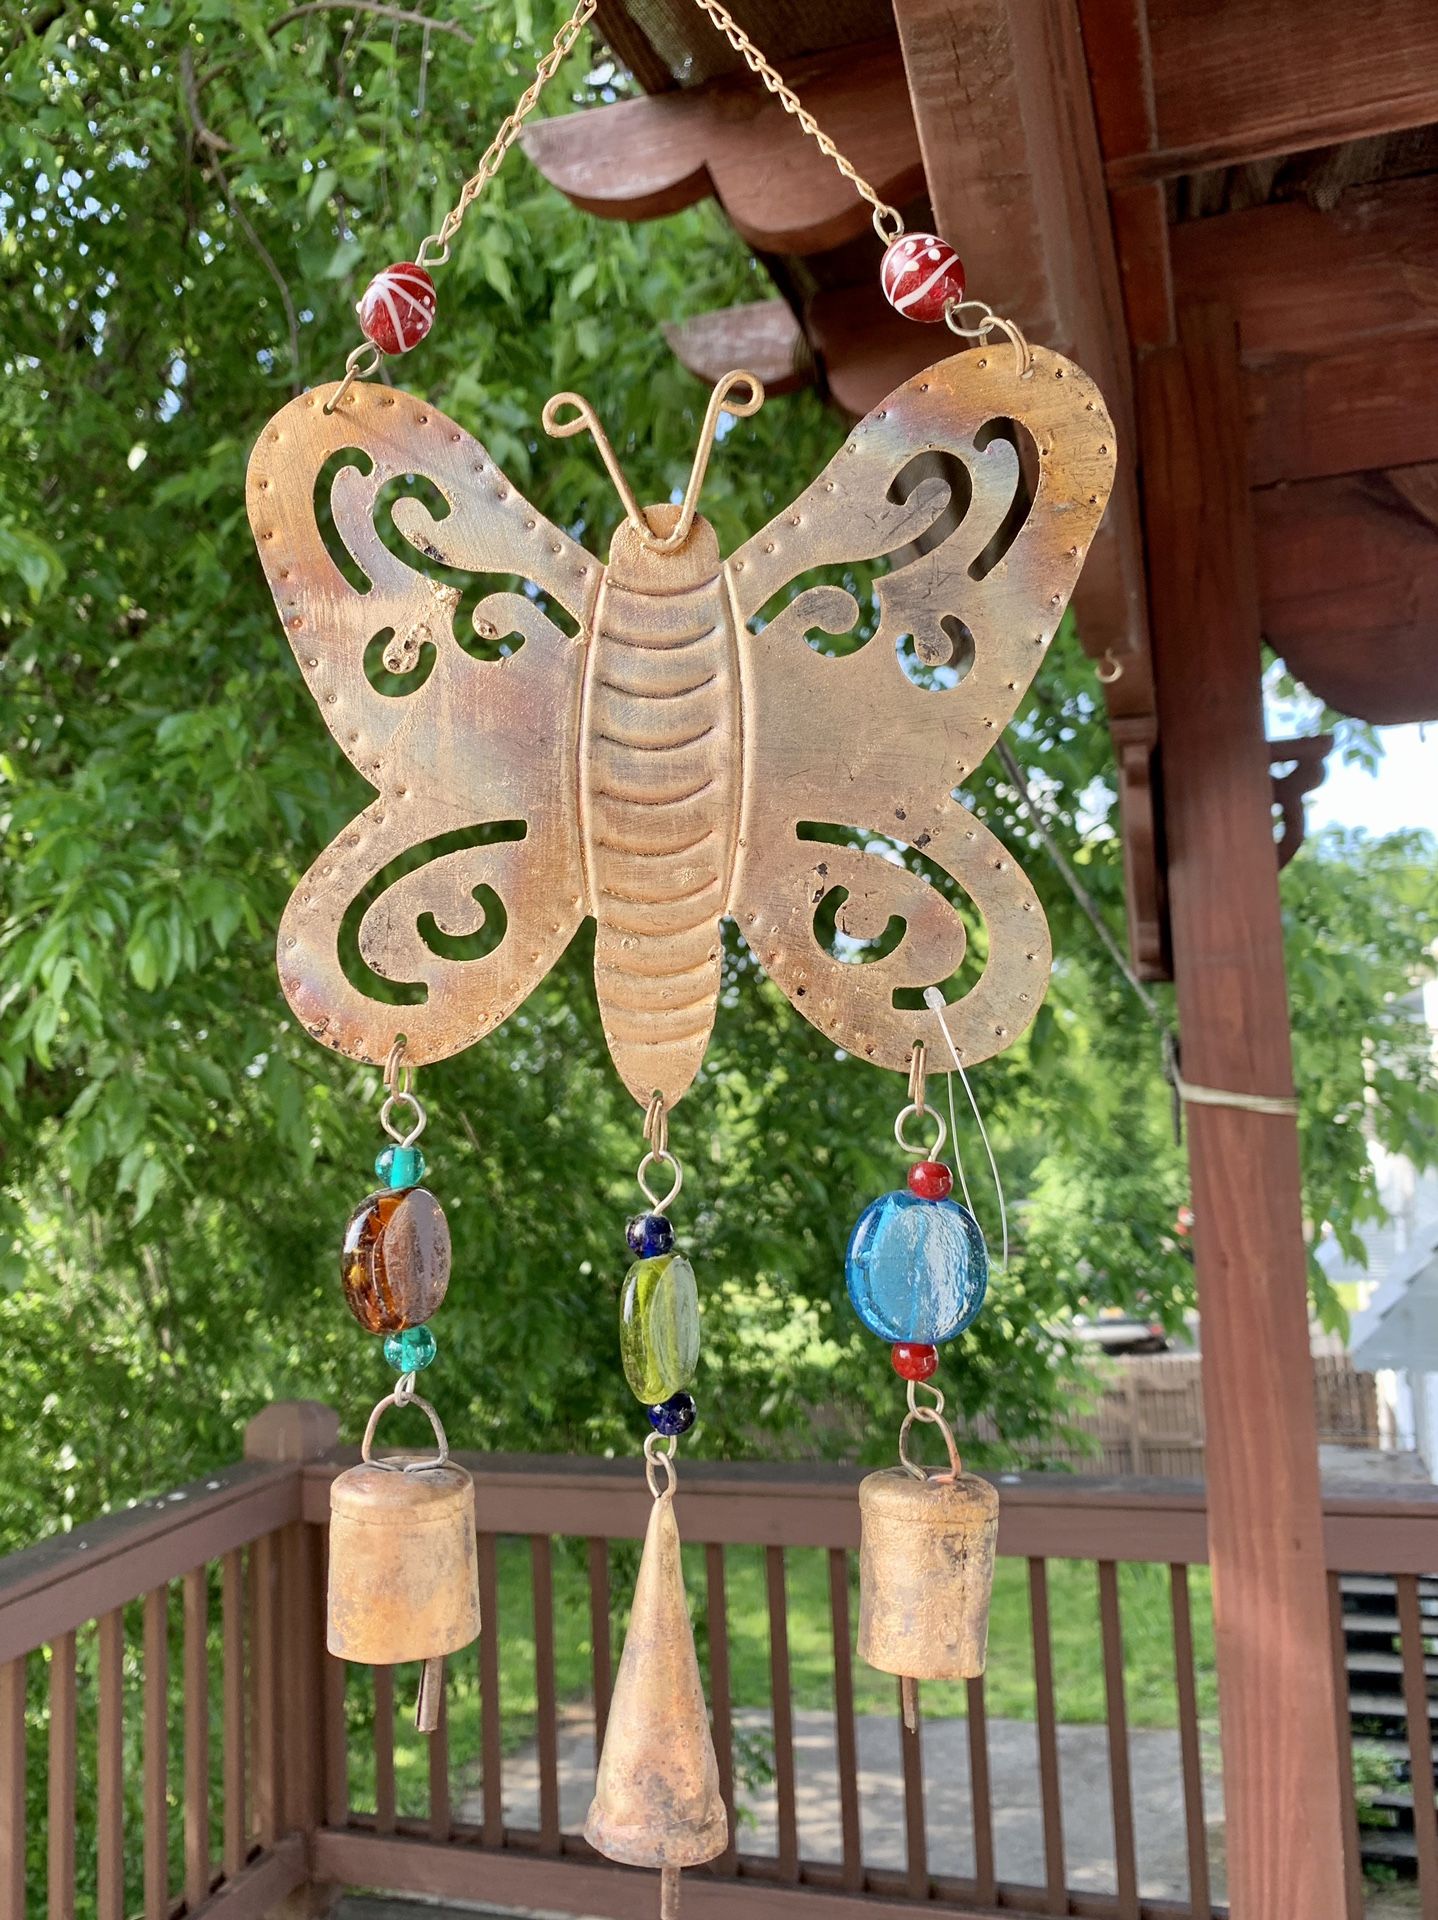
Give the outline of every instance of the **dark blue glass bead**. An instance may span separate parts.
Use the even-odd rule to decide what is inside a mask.
[[[670,1220],[663,1214],[651,1212],[634,1215],[626,1225],[626,1239],[629,1249],[639,1258],[650,1258],[669,1253],[674,1247],[674,1232]]]
[[[905,1190],[884,1195],[865,1209],[851,1235],[846,1260],[846,1280],[851,1302],[864,1324],[884,1341],[935,1345],[952,1339],[970,1324],[983,1305],[988,1279],[988,1254],[982,1231],[968,1209],[950,1199],[927,1200]]]
[[[697,1416],[696,1404],[692,1394],[680,1390],[661,1403],[647,1408],[650,1424],[657,1433],[663,1436],[683,1436],[694,1426]]]

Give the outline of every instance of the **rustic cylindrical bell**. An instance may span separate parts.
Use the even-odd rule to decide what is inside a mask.
[[[859,1490],[861,1517],[859,1654],[874,1668],[913,1680],[974,1678],[984,1673],[999,1503],[995,1488],[977,1476],[960,1472],[917,1477],[904,1466],[875,1472],[864,1479]]]
[[[585,1836],[595,1849],[616,1862],[665,1870],[666,1905],[674,1906],[675,1870],[704,1863],[724,1851],[729,1831],[682,1579],[679,1534],[673,1511],[672,1483],[655,1499],[647,1528],[629,1626],[612,1696],[594,1797],[584,1827]]]
[[[332,1655],[357,1663],[383,1665],[415,1660],[425,1662],[416,1715],[421,1731],[432,1731],[438,1720],[443,1657],[470,1644],[480,1631],[474,1490],[470,1473],[444,1458],[424,1465],[418,1455],[400,1453],[381,1462],[367,1459],[336,1477],[331,1488],[327,1647]]]

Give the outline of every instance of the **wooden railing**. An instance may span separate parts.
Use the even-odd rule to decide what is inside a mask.
[[[324,1653],[322,1588],[330,1479],[354,1454],[328,1450],[333,1420],[321,1408],[273,1407],[251,1427],[248,1461],[163,1499],[0,1562],[0,1920],[265,1915],[300,1887],[357,1885],[534,1909],[648,1920],[656,1908],[653,1878],[598,1860],[576,1831],[590,1782],[589,1712],[602,1738],[616,1646],[611,1617],[626,1601],[650,1500],[634,1461],[475,1456],[483,1633],[478,1648],[452,1661],[447,1715],[427,1746],[396,1720],[411,1674],[345,1667]],[[856,1470],[685,1463],[679,1493],[724,1793],[732,1808],[756,1792],[745,1776],[752,1712],[736,1713],[732,1680],[752,1654],[735,1612],[739,1575],[762,1554],[773,1845],[764,1851],[747,1828],[712,1867],[685,1875],[685,1909],[699,1920],[732,1920],[741,1898],[750,1920],[863,1910],[893,1920],[920,1904],[989,1915],[1066,1914],[1141,1920],[1220,1913],[1207,1843],[1214,1742],[1201,1714],[1191,1570],[1205,1561],[1205,1505],[1199,1486],[1030,1475],[1003,1481],[1000,1551],[1026,1595],[1025,1685],[1031,1687],[1033,1776],[1028,1786],[995,1785],[992,1692],[1012,1679],[998,1663],[964,1690],[965,1817],[961,1834],[935,1815],[934,1723],[906,1734],[892,1693],[895,1791],[887,1827],[866,1803],[876,1772],[861,1750],[878,1723],[855,1703],[867,1680],[852,1656],[851,1573],[857,1535]],[[1438,1851],[1425,1646],[1436,1625],[1421,1613],[1418,1576],[1438,1570],[1438,1490],[1329,1498],[1324,1517],[1334,1596],[1334,1671],[1345,1682],[1339,1574],[1393,1576],[1412,1768],[1416,1865],[1426,1911],[1438,1912]],[[1125,1672],[1125,1564],[1156,1563],[1164,1581],[1187,1892],[1147,1895]],[[1068,1621],[1053,1605],[1078,1579],[1094,1597],[1104,1739],[1089,1734],[1083,1766],[1098,1762],[1111,1842],[1095,1874],[1093,1837],[1064,1824],[1074,1765],[1053,1654]],[[830,1683],[832,1766],[807,1764],[791,1666],[819,1662]],[[1032,1813],[1042,1871],[1021,1886],[1002,1877],[1007,1833],[1024,1806]],[[789,1626],[794,1569],[822,1565],[827,1639],[816,1655],[813,1617]],[[1350,1920],[1363,1911],[1355,1799],[1345,1781]],[[532,1648],[533,1677],[515,1682],[514,1648]],[[506,1687],[525,1693],[522,1752]],[[534,1812],[516,1813],[516,1777]],[[834,1845],[811,1845],[817,1822]]]

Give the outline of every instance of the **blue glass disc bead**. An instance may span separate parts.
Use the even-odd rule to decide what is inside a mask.
[[[386,1361],[401,1374],[422,1370],[433,1362],[437,1353],[437,1341],[427,1325],[419,1325],[388,1335],[382,1344]]]
[[[650,1424],[656,1433],[666,1437],[684,1435],[692,1429],[697,1417],[696,1402],[690,1393],[680,1390],[661,1403],[648,1407],[647,1413]]]
[[[633,1216],[627,1223],[625,1231],[626,1242],[631,1252],[640,1258],[652,1258],[672,1252],[674,1244],[674,1230],[671,1222],[663,1213],[648,1212]]]
[[[969,1209],[949,1199],[929,1200],[904,1189],[881,1196],[865,1209],[851,1234],[846,1259],[846,1281],[851,1302],[866,1327],[886,1342],[934,1345],[953,1339],[973,1321],[983,1304],[988,1280],[988,1252],[982,1232]]]
[[[423,1153],[417,1146],[394,1144],[383,1149],[376,1159],[375,1170],[378,1177],[393,1191],[419,1184],[426,1171],[426,1162]]]

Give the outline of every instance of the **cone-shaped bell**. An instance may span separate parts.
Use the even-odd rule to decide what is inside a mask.
[[[593,1801],[585,1825],[585,1836],[598,1851],[616,1862],[646,1867],[688,1867],[708,1861],[724,1850],[729,1832],[682,1579],[679,1535],[669,1490],[655,1500],[648,1524],[629,1626],[614,1688]]]

